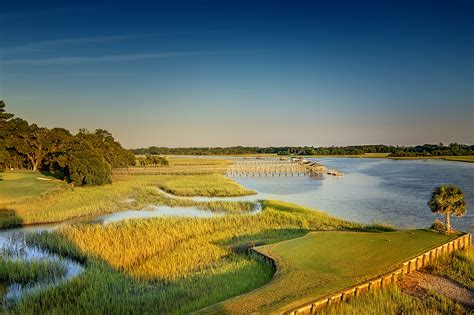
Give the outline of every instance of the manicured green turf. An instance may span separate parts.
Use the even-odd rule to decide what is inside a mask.
[[[6,172],[0,174],[0,204],[7,202],[17,201],[26,198],[38,196],[50,190],[63,184],[62,182],[51,177],[44,176],[38,172]]]
[[[256,248],[261,252],[275,259],[279,269],[274,279],[267,285],[246,295],[232,299],[206,310],[212,313],[230,312],[236,313],[240,310],[246,313],[259,312],[276,312],[288,310],[316,298],[321,297],[377,276],[394,269],[404,261],[456,236],[440,234],[425,230],[407,230],[394,232],[376,233],[346,232],[313,232],[301,238],[286,241]]]

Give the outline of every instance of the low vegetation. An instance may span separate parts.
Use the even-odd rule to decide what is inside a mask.
[[[169,161],[165,157],[161,156],[147,154],[146,156],[140,156],[136,158],[136,163],[134,163],[138,166],[147,167],[151,166],[154,167],[160,167],[169,166]]]
[[[474,291],[474,249],[471,248],[466,250],[458,251],[442,257],[432,262],[428,266],[426,270],[437,275],[446,277],[463,285],[469,288]]]
[[[0,282],[15,283],[22,283],[22,284],[34,282],[41,280],[50,280],[57,279],[65,275],[66,271],[65,267],[58,261],[41,260],[23,261],[13,260],[1,257],[0,258]]]
[[[435,315],[450,314],[468,314],[468,311],[458,304],[445,297],[434,292],[428,292],[427,297],[420,299],[402,292],[398,287],[394,286],[386,289],[374,291],[366,295],[349,301],[323,308],[317,314],[326,315],[350,314],[352,315],[365,314],[369,315],[390,314],[431,314]]]
[[[258,247],[257,250],[275,259],[279,267],[279,271],[275,278],[267,285],[248,294],[226,301],[208,309],[207,313],[236,313],[244,308],[248,313],[256,312],[271,313],[282,312],[331,293],[359,283],[395,269],[404,261],[453,238],[455,235],[445,235],[425,230],[404,230],[400,231],[377,233],[349,232],[316,232],[308,234],[304,237],[269,245]]]
[[[233,215],[211,218],[160,218],[119,222],[103,226],[86,224],[65,227],[53,233],[32,234],[28,241],[60,254],[83,262],[87,268],[82,275],[55,288],[49,288],[27,297],[13,307],[12,312],[93,313],[97,312],[128,313],[187,313],[254,289],[269,281],[274,273],[272,267],[250,257],[246,254],[249,247],[260,244],[266,244],[304,235],[310,229],[321,230],[362,229],[362,226],[334,218],[324,213],[280,202],[264,201],[264,211],[255,215]]]
[[[240,196],[255,194],[255,192],[245,188],[231,179],[220,174],[206,174],[204,175],[196,175],[180,176],[164,175],[159,178],[159,187],[163,190],[169,193],[180,196],[202,196],[217,197]]]
[[[455,157],[452,156],[448,157],[442,157],[445,159],[451,161],[465,162],[470,163],[474,163],[474,156],[457,156]]]
[[[126,209],[140,209],[150,205],[186,206],[220,212],[247,212],[253,210],[254,204],[249,202],[214,201],[206,202],[168,198],[155,187],[171,187],[170,191],[179,194],[184,191],[187,195],[198,195],[211,196],[215,194],[222,196],[245,194],[252,193],[220,173],[211,175],[195,175],[170,177],[165,175],[115,176],[113,184],[101,186],[71,188],[64,184],[58,183],[57,189],[48,192],[45,187],[28,190],[31,195],[30,199],[15,198],[8,200],[0,199],[0,228],[25,224],[56,222],[78,218],[114,212]],[[28,181],[42,185],[46,182],[53,182],[54,178],[47,177],[53,181],[42,181],[35,179],[41,174],[37,173],[16,173],[6,172],[4,180],[0,181],[0,186],[7,191],[16,191],[20,189],[16,179],[26,175]],[[131,198],[132,203],[126,201]],[[183,191],[178,187],[184,187]],[[19,191],[16,195],[21,196]]]

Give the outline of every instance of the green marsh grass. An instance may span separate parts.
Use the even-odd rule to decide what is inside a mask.
[[[163,175],[159,176],[158,185],[161,189],[169,193],[180,196],[197,196],[218,197],[241,196],[255,194],[255,192],[245,188],[231,179],[220,174],[205,174],[203,175],[187,175],[183,176]]]
[[[443,256],[432,262],[426,267],[426,270],[437,275],[446,277],[463,285],[474,291],[474,248],[468,248],[470,249],[456,251],[448,255]]]
[[[425,298],[421,299],[411,296],[403,292],[397,286],[393,286],[382,290],[375,291],[363,296],[349,300],[349,301],[323,308],[317,314],[326,315],[337,315],[341,314],[350,315],[354,315],[365,314],[369,315],[390,314],[428,314],[432,315],[455,314],[469,314],[469,312],[460,305],[441,295],[431,292]]]
[[[52,280],[65,275],[66,273],[66,267],[58,261],[42,260],[22,261],[7,259],[0,257],[0,281],[9,283],[13,282],[18,283],[28,283],[35,282],[39,280]]]

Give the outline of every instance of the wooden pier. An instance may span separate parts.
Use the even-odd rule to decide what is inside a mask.
[[[249,160],[245,159],[243,160],[239,160],[230,166],[226,174],[227,175],[233,177],[258,176],[288,176],[321,175],[325,173],[336,176],[342,176],[342,173],[332,169],[330,173],[328,171],[323,165],[302,159],[274,160]]]
[[[224,174],[231,177],[249,177],[272,176],[320,176],[324,174],[335,176],[343,176],[343,173],[333,169],[328,169],[321,164],[309,161],[301,158],[281,159],[265,159],[245,158],[236,160],[235,159],[233,164],[222,166],[200,165],[189,166],[155,167],[134,167],[126,169],[114,169],[113,173],[116,175],[192,175],[217,173]]]

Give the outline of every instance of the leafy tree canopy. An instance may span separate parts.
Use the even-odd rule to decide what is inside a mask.
[[[61,128],[48,129],[28,122],[20,118],[12,118],[13,115],[5,113],[5,103],[0,101],[1,143],[1,154],[0,166],[16,169],[26,168],[35,171],[41,170],[50,172],[57,177],[73,182],[77,185],[101,185],[111,182],[111,170],[118,167],[123,168],[135,164],[134,154],[130,151],[123,148],[108,131],[99,128],[93,132],[82,129],[76,135],[72,135],[67,129]]]

